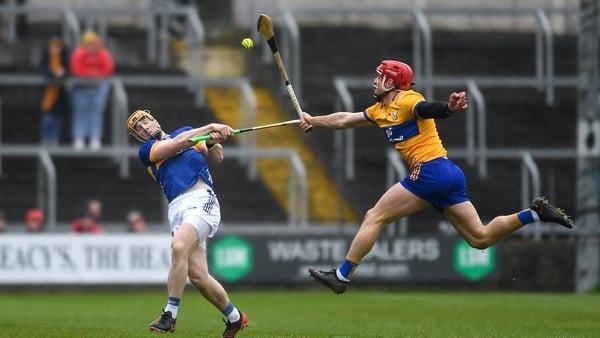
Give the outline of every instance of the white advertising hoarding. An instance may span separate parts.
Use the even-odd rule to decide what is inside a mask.
[[[39,235],[23,234],[0,235],[0,284],[162,284],[166,282],[170,261],[170,237],[166,234],[110,234],[94,235],[72,234],[43,234]]]
[[[0,234],[0,285],[165,285],[170,265],[170,236],[166,234],[134,234],[125,233],[94,235],[70,234]],[[243,282],[247,285],[252,284],[276,283],[288,285],[292,283],[311,283],[307,270],[310,265],[325,269],[337,266],[344,258],[352,240],[351,235],[329,236],[307,235],[272,235],[259,233],[245,236],[218,234],[207,242],[207,253],[209,269],[217,279],[226,282]],[[498,258],[495,252],[496,246],[483,250],[472,249],[460,236],[424,235],[420,236],[380,238],[361,264],[356,274],[357,280],[369,283],[391,282],[462,281],[495,280],[499,277]]]

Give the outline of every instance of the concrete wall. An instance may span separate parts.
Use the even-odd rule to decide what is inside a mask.
[[[26,0],[26,5],[31,6],[52,7],[56,8],[65,7],[97,7],[99,8],[108,6],[115,7],[149,8],[152,4],[152,0]],[[139,27],[145,27],[146,23],[144,20],[141,20],[139,15],[129,15],[122,14],[118,15],[113,15],[106,21],[110,24],[125,25]],[[56,13],[32,13],[28,15],[28,21],[35,22],[43,22],[48,21],[53,22],[60,18]]]
[[[332,12],[327,15],[301,15],[296,11],[295,17],[301,25],[364,25],[383,28],[398,27],[407,27],[413,24],[410,12],[413,8],[465,8],[464,12],[429,14],[427,16],[432,29],[523,31],[534,31],[539,24],[534,14],[524,15],[525,9],[538,8],[553,8],[578,7],[578,1],[570,0],[457,0],[450,2],[443,0],[371,0],[367,3],[363,0],[220,0],[230,2],[232,10],[231,17],[231,25],[254,31],[257,16],[261,13],[271,15],[276,23],[281,20],[282,9],[288,8],[300,10],[310,8],[322,9],[323,12],[338,8],[345,10],[346,14]],[[26,4],[36,6],[89,6],[93,7],[112,6],[148,8],[153,4],[153,0],[28,0]],[[578,31],[578,17],[574,14],[548,13],[552,31],[558,34],[571,33]],[[109,18],[109,24],[120,24],[137,26],[144,25],[139,16],[115,15]],[[519,14],[469,14],[470,9],[516,9]],[[56,20],[56,14],[37,13],[29,15],[29,20]],[[352,8],[374,10],[379,9],[383,12],[390,8],[392,14],[369,14],[347,11]],[[211,6],[203,6],[202,18],[210,18],[211,14],[205,11]],[[408,9],[399,15],[397,9]]]
[[[524,11],[518,11],[521,15],[508,15],[503,14],[489,15],[467,14],[469,9],[489,9],[497,8],[504,9],[551,8],[578,7],[578,1],[558,0],[503,0],[491,1],[469,0],[457,0],[450,2],[443,0],[374,0],[367,2],[359,0],[254,0],[254,1],[232,0],[234,21],[244,27],[252,27],[255,23],[257,14],[262,13],[275,16],[274,21],[280,14],[282,9],[287,8],[298,9],[319,8],[325,11],[337,8],[345,9],[352,8],[372,9],[381,8],[383,13],[386,9],[411,8],[466,8],[465,12],[458,15],[450,14],[427,15],[433,28],[439,29],[527,31],[536,30],[537,21],[534,15],[522,15]],[[406,26],[412,24],[411,15],[403,15],[347,14],[336,14],[332,12],[325,20],[323,16],[299,15],[294,15],[299,22],[304,25],[312,24],[363,25],[385,28]],[[577,18],[574,14],[566,15],[556,14],[549,17],[552,30],[557,33],[568,33],[577,31]]]

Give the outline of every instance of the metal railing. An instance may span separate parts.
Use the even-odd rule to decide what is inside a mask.
[[[125,131],[124,124],[129,114],[128,97],[122,81],[119,77],[113,77],[111,80],[112,93],[111,108],[112,116],[111,120],[112,124],[111,133],[111,140],[113,147],[124,147],[128,145],[127,134]],[[125,179],[129,174],[129,161],[127,161],[127,156],[123,155],[124,156],[117,156],[112,159],[119,164],[120,170],[120,176]]]
[[[408,170],[403,160],[395,149],[388,149],[386,153],[386,183],[388,188],[400,181],[408,174]],[[408,231],[408,223],[409,217],[405,217],[389,225],[387,230],[389,235],[399,234],[400,235],[406,235]]]
[[[180,87],[189,89],[197,96],[201,95],[199,88],[208,86],[221,87],[237,87],[242,94],[240,105],[244,111],[240,116],[240,126],[252,126],[256,124],[257,104],[252,87],[248,79],[244,78],[230,78],[226,79],[206,78],[199,78],[186,76],[168,75],[123,75],[110,78],[111,88],[111,101],[110,112],[112,121],[111,144],[115,147],[126,147],[128,143],[128,136],[123,124],[129,114],[128,97],[125,87],[149,87],[153,88],[168,87]],[[13,86],[17,85],[28,86],[40,86],[48,82],[43,76],[36,74],[0,74],[0,85]],[[242,136],[241,146],[249,148],[254,148],[256,144],[256,133],[247,133]],[[247,159],[249,178],[257,178],[256,159]],[[83,78],[69,77],[65,86],[69,88],[78,83],[87,83],[94,80]],[[119,161],[119,157],[114,159],[120,163],[120,172],[123,178],[129,176],[129,165],[123,161]],[[1,109],[0,111],[0,125],[3,118]],[[0,137],[0,147],[2,142]]]
[[[312,18],[355,15],[366,16],[371,15],[401,17],[405,17],[412,20],[413,36],[413,67],[415,79],[424,86],[424,92],[429,99],[433,98],[434,83],[433,78],[433,65],[435,61],[433,53],[431,27],[428,18],[433,16],[454,17],[477,15],[482,16],[499,16],[532,17],[537,24],[536,31],[535,48],[536,52],[535,65],[536,72],[533,78],[536,88],[543,88],[546,93],[546,100],[549,105],[554,104],[554,68],[553,63],[554,57],[552,28],[547,15],[575,15],[579,12],[577,6],[553,7],[526,7],[522,6],[510,8],[502,7],[432,7],[420,8],[395,6],[387,8],[368,6],[338,6],[329,8],[325,7],[293,7],[285,4],[281,9],[282,14],[283,34],[292,41],[282,48],[282,52],[292,60],[290,70],[295,83],[300,86],[301,82],[300,39],[298,20],[303,16]]]
[[[456,88],[462,86],[467,87],[471,103],[466,113],[465,142],[468,163],[473,164],[477,159],[480,177],[487,177],[487,161],[488,157],[486,116],[487,116],[485,98],[481,92],[480,87],[534,87],[538,85],[537,81],[533,78],[501,77],[477,76],[460,78],[460,77],[440,77],[432,78],[431,83],[434,87],[441,87]],[[363,89],[370,90],[372,86],[372,78],[356,77],[345,77],[341,76],[334,78],[333,82],[336,93],[334,100],[334,107],[344,111],[355,112],[356,108],[349,90]],[[354,146],[354,134],[350,129],[342,131],[345,138],[344,142],[339,142],[339,147],[335,149],[336,153],[345,155],[344,170],[347,179],[353,179],[355,171]],[[577,84],[577,76],[553,77],[554,87],[574,88]]]
[[[2,133],[2,124],[3,106],[2,97],[0,97],[0,145],[1,147]],[[2,175],[2,159],[0,156],[0,178]]]
[[[37,201],[39,209],[44,211],[47,216],[46,224],[49,230],[55,230],[57,222],[57,184],[56,169],[52,157],[81,158],[138,158],[138,148],[133,146],[125,147],[105,147],[96,151],[83,153],[74,151],[71,147],[61,146],[49,148],[42,146],[12,144],[0,146],[0,159],[7,157],[23,157],[38,158],[40,165],[36,191],[38,191]],[[288,227],[306,227],[308,218],[308,205],[306,168],[296,150],[290,149],[242,149],[238,147],[227,147],[223,150],[225,156],[241,159],[246,158],[281,158],[289,160],[291,173],[289,177],[288,192],[289,206],[288,215]],[[167,208],[166,199],[163,199],[163,222],[167,222]]]
[[[413,50],[413,62],[415,66],[415,73],[417,81],[422,81],[425,83],[430,83],[433,75],[433,65],[432,38],[431,27],[423,10],[419,9],[415,9],[412,11],[413,23],[413,41],[414,45]],[[424,92],[427,97],[433,98],[433,87],[427,84],[424,88]]]
[[[278,148],[274,149],[264,148],[254,148],[226,147],[224,150],[224,156],[231,156],[242,159],[249,158],[255,160],[262,158],[284,158],[288,160],[291,166],[294,175],[289,175],[290,179],[288,186],[289,201],[288,220],[288,225],[305,227],[308,223],[308,204],[307,175],[305,166],[298,152],[294,149]]]
[[[452,150],[453,157],[464,157],[470,165],[478,160],[479,176],[487,177],[487,158],[522,158],[523,163],[522,178],[523,185],[522,203],[526,208],[531,198],[531,192],[539,195],[539,174],[532,155],[543,158],[574,159],[575,149],[548,149],[525,151],[510,149],[488,149],[486,138],[486,112],[485,99],[480,90],[481,86],[532,87],[545,91],[547,104],[554,104],[554,90],[555,86],[576,87],[577,77],[555,77],[553,65],[553,50],[552,29],[548,19],[548,13],[559,14],[577,14],[577,7],[553,8],[520,8],[516,9],[496,8],[392,8],[350,7],[338,8],[284,8],[283,12],[290,12],[293,18],[305,15],[313,17],[320,16],[344,15],[354,13],[397,16],[402,15],[411,17],[413,21],[413,64],[415,76],[423,87],[427,97],[433,100],[433,88],[438,87],[455,87],[462,84],[466,86],[474,105],[467,111],[466,122],[466,144],[463,151]],[[456,77],[441,77],[433,78],[433,62],[431,30],[427,16],[436,15],[455,16],[472,14],[495,15],[523,15],[534,16],[537,21],[535,47],[535,75],[530,77],[516,76],[494,77],[479,76],[460,79]],[[337,77],[332,81],[337,93],[334,103],[335,110],[356,111],[349,89],[363,88],[367,91],[372,85],[372,78],[348,77]],[[345,141],[333,142],[336,146],[335,153],[345,155],[344,173],[347,179],[353,179],[355,171],[354,154],[354,134],[351,129],[342,131]],[[398,154],[393,150],[388,153],[388,185],[392,184],[393,179],[404,176],[406,171]],[[534,238],[539,240],[542,229],[539,223],[526,229],[534,234]],[[284,26],[297,32],[298,24],[285,19]],[[290,50],[293,59],[299,59],[300,50]],[[398,226],[399,233],[406,230],[406,222]],[[292,70],[296,77],[300,76],[300,70]],[[292,34],[290,38],[295,38],[297,34]],[[528,186],[531,179],[533,186]],[[477,135],[475,128],[477,122]]]
[[[18,39],[16,27],[16,16],[40,14],[46,15],[55,15],[62,24],[63,38],[68,45],[75,46],[79,42],[81,34],[80,20],[84,22],[85,28],[94,28],[105,41],[107,37],[107,19],[123,16],[136,17],[146,21],[146,56],[150,62],[157,62],[160,67],[164,68],[168,66],[170,54],[170,42],[169,21],[184,18],[186,30],[183,38],[189,46],[193,46],[202,52],[205,42],[205,32],[203,24],[194,6],[168,6],[157,8],[146,6],[112,6],[95,4],[94,6],[55,6],[33,5],[17,5],[14,0],[10,0],[6,5],[0,5],[0,16],[5,17],[6,41],[13,42]],[[203,55],[199,53],[194,57],[202,63]],[[203,71],[200,67],[197,71],[201,77]]]
[[[472,165],[474,163],[476,153],[479,160],[478,166],[479,170],[479,175],[483,178],[487,176],[487,162],[486,158],[487,142],[487,129],[486,120],[487,116],[484,96],[481,92],[478,86],[474,80],[468,80],[466,84],[469,95],[472,100],[475,104],[467,109],[467,130],[466,128],[467,139],[468,159]],[[477,117],[474,117],[473,111],[474,109]],[[475,147],[475,139],[477,139],[477,147]],[[475,127],[474,118],[477,123],[477,127]],[[478,136],[474,135],[477,130]]]

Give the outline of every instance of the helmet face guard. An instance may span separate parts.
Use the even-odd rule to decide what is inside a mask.
[[[156,121],[154,117],[150,113],[149,111],[145,110],[137,110],[131,114],[127,120],[126,125],[129,134],[133,135],[136,139],[143,143],[149,140],[150,138],[146,136],[141,134],[136,130],[136,126],[138,122],[145,118],[151,121]],[[160,137],[161,132],[159,125],[159,130],[151,137],[155,138]]]
[[[394,84],[394,88],[386,88],[382,86],[383,90],[389,91],[393,89],[404,90],[408,90],[413,83],[413,72],[410,66],[402,62],[393,60],[383,60],[380,65],[376,68],[377,73],[383,76],[383,83],[388,79],[392,79]]]

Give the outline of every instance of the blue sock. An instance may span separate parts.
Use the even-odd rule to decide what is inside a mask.
[[[344,281],[349,281],[352,276],[352,275],[358,264],[350,261],[351,260],[345,259],[344,261],[338,269],[338,271],[341,276],[338,275],[338,278],[341,277],[340,279]]]
[[[529,209],[521,211],[517,215],[519,220],[523,225],[535,222],[535,221],[539,221],[539,217],[535,211]]]

